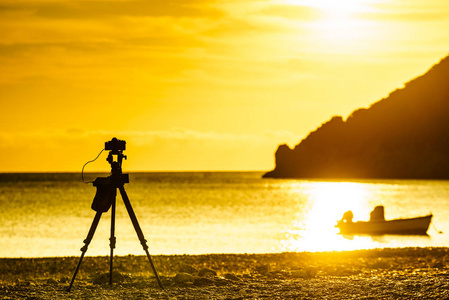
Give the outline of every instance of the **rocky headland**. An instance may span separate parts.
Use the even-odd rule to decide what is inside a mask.
[[[280,145],[275,154],[276,169],[265,174],[264,177],[283,178],[364,178],[407,179],[449,179],[449,57],[445,57],[425,74],[406,83],[403,88],[395,90],[386,97],[366,108],[355,110],[345,121],[340,115],[333,118],[311,133],[292,149],[286,145]]]

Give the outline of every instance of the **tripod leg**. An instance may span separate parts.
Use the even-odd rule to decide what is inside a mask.
[[[67,291],[70,292],[71,289],[82,262],[84,256],[92,239],[102,214],[102,212],[97,212],[95,216],[87,236],[83,243],[85,244],[81,249],[82,253],[79,261]]]
[[[142,231],[139,224],[130,202],[123,185],[122,185],[118,187],[127,210],[130,217],[135,230],[141,243],[152,268],[154,274],[161,289],[164,289],[153,262],[149,253],[147,244]]]
[[[111,218],[111,226],[110,245],[110,261],[109,280],[109,284],[112,285],[113,265],[113,251],[115,247],[116,242],[115,233],[115,219],[116,203],[116,199],[114,198],[112,203]]]

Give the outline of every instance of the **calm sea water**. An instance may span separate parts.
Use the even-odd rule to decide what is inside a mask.
[[[428,246],[449,246],[449,181],[378,180],[374,181],[319,181],[262,179],[259,172],[187,172],[183,173],[130,173],[130,182],[125,187],[152,254],[258,253],[297,251],[318,251],[363,249],[389,247]],[[90,184],[84,184],[79,174],[0,174],[0,257],[23,257],[78,256],[95,214],[90,208],[96,189]],[[434,218],[427,236],[383,236],[377,237],[361,236],[343,237],[334,226],[346,210],[353,210],[356,220],[368,220],[371,209],[377,205],[384,205],[387,219],[425,215],[432,211]],[[144,254],[141,246],[120,196],[118,196],[116,218],[116,255]],[[103,215],[86,255],[109,255],[110,211]],[[86,174],[87,178],[92,180],[101,174]]]

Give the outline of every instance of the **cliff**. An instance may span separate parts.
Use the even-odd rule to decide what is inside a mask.
[[[345,120],[341,117],[334,117],[310,134],[292,149],[285,145],[280,145],[275,154],[276,165],[274,170],[265,174],[264,177],[285,178],[387,178],[410,179],[449,179],[449,56],[432,67],[427,73],[408,82],[403,88],[395,90],[387,97],[373,104],[369,108],[356,110]]]

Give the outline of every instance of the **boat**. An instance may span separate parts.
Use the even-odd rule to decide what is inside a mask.
[[[426,235],[433,215],[429,213],[429,215],[419,217],[388,220],[382,220],[360,221],[355,222],[344,220],[339,221],[335,227],[340,228],[340,234],[356,234],[379,235],[387,234],[408,235]]]

